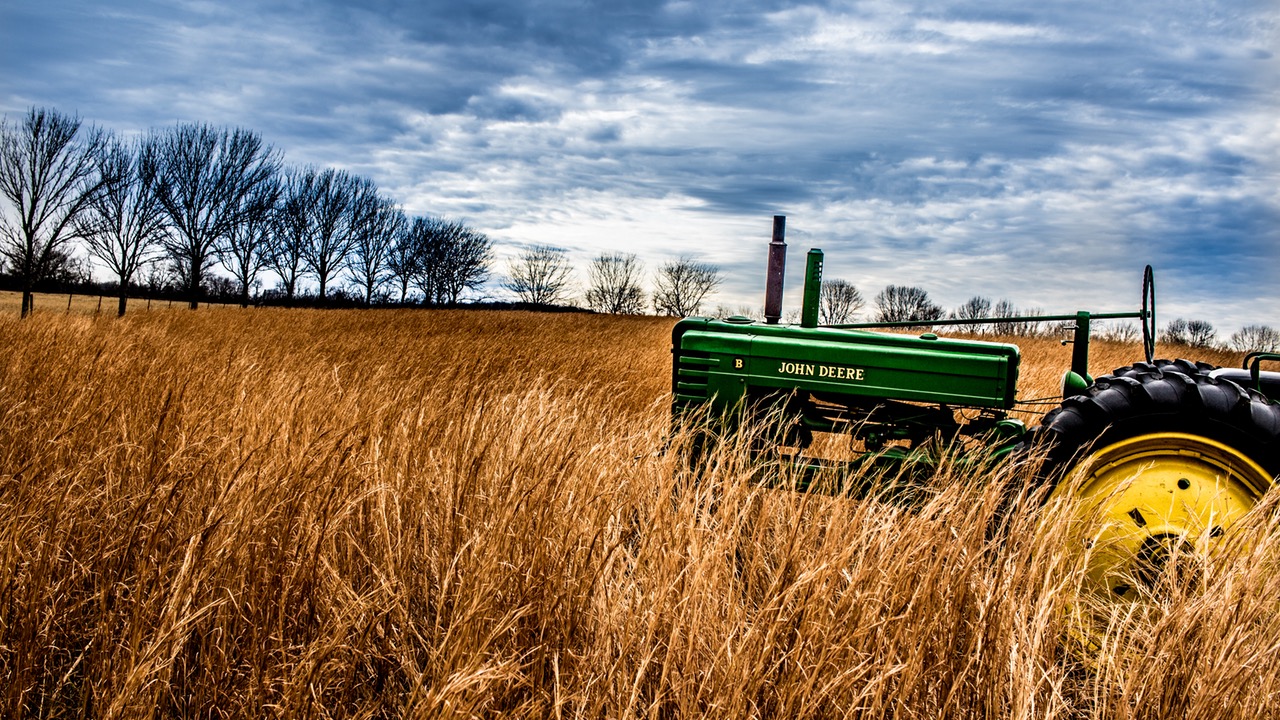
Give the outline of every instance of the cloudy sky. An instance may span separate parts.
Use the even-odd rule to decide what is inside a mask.
[[[919,285],[948,308],[977,293],[1051,311],[1134,309],[1144,263],[1156,266],[1161,315],[1207,318],[1227,334],[1244,323],[1280,323],[1280,5],[1274,0],[1074,0],[935,2],[735,2],[543,0],[280,2],[233,0],[5,0],[0,6],[0,110],[12,117],[33,105],[51,106],[127,134],[190,120],[252,128],[282,151],[288,163],[341,167],[370,176],[412,214],[441,214],[464,220],[494,238],[504,256],[529,243],[559,244],[583,265],[599,251],[633,250],[653,268],[664,259],[687,253],[722,266],[726,282],[712,303],[759,305],[772,214],[788,215],[790,306],[798,302],[799,273],[807,247],[826,250],[828,276],[849,279],[870,296],[888,283]]]

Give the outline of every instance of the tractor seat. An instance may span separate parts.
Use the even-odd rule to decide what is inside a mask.
[[[1245,388],[1255,388],[1249,370],[1240,368],[1219,368],[1209,373],[1212,378],[1229,380]],[[1259,376],[1261,392],[1269,398],[1275,401],[1280,401],[1280,372],[1274,371],[1260,371]]]

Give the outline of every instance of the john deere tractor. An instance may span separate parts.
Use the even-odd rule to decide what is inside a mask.
[[[978,444],[992,458],[1035,447],[1048,454],[1038,481],[1082,494],[1081,513],[1101,513],[1104,522],[1088,569],[1092,592],[1118,598],[1137,596],[1133,585],[1172,548],[1205,547],[1254,506],[1280,474],[1280,372],[1262,370],[1262,363],[1280,361],[1280,353],[1248,353],[1241,368],[1218,368],[1200,362],[1155,359],[1155,288],[1150,266],[1145,273],[1139,311],[1102,313],[1085,311],[1053,316],[818,325],[823,251],[809,250],[799,324],[781,324],[785,217],[775,217],[763,322],[746,317],[684,319],[673,328],[672,407],[677,419],[691,413],[773,424],[768,433],[779,453],[800,459],[819,433],[844,434],[859,455],[852,468],[889,462],[925,462],[938,442]],[[1064,373],[1061,400],[1030,430],[1010,413],[1019,406],[1019,347],[1009,344],[943,337],[939,331],[953,325],[1024,322],[1064,322],[1072,348],[1071,366]],[[1091,323],[1120,318],[1141,322],[1145,360],[1094,378],[1088,366]]]

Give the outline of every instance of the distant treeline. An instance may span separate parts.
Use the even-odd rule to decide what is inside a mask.
[[[107,272],[110,280],[95,289],[114,289],[119,298],[118,313],[125,314],[128,296],[180,297],[194,308],[203,300],[318,306],[456,304],[467,294],[473,300],[491,300],[476,293],[490,279],[494,241],[463,222],[430,215],[410,217],[371,180],[340,169],[288,166],[279,152],[250,130],[187,122],[128,140],[52,109],[36,108],[0,126],[0,194],[6,201],[0,220],[0,283],[23,294],[22,315],[28,314],[34,290],[88,289],[93,283],[90,262]],[[719,282],[718,268],[685,257],[664,264],[655,276],[651,293],[639,290],[636,256],[617,254],[599,256],[592,270],[603,269],[583,298],[602,311],[693,314]],[[576,283],[563,249],[535,245],[521,250],[509,265],[505,287],[521,302],[534,305],[564,304]],[[278,280],[267,288],[263,276]]]

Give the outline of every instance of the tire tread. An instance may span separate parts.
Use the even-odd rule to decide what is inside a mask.
[[[1062,405],[1046,414],[1039,426],[1032,430],[1023,446],[1049,448],[1041,477],[1054,482],[1095,444],[1158,430],[1184,431],[1213,438],[1229,444],[1253,458],[1268,472],[1280,476],[1280,405],[1231,381],[1210,377],[1213,365],[1182,359],[1160,360],[1151,363],[1139,362],[1098,378],[1084,393],[1064,400]]]

